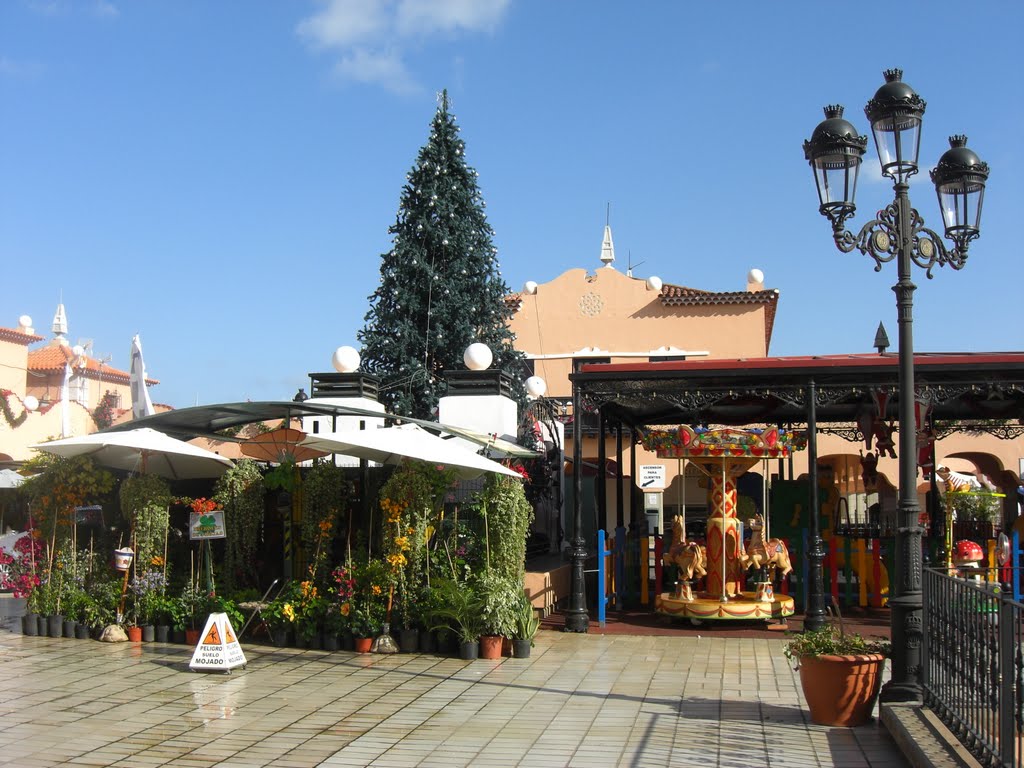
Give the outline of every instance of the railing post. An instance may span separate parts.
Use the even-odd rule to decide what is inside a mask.
[[[607,565],[606,561],[607,555],[605,538],[606,536],[604,529],[599,529],[597,533],[597,549],[598,569],[597,579],[598,605],[598,618],[599,626],[604,627],[606,623],[606,608],[608,600],[607,577]]]
[[[999,752],[1003,765],[1014,765],[1016,740],[1014,717],[1015,676],[1014,672],[1015,640],[1015,633],[1014,609],[1009,597],[1010,590],[1003,590],[999,596],[999,667],[1000,671],[999,692]]]

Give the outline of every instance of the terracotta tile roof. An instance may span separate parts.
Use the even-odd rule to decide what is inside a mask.
[[[62,373],[68,361],[72,359],[73,354],[70,348],[66,346],[53,344],[37,350],[28,351],[28,369],[33,371],[52,374]],[[130,373],[112,367],[91,357],[85,357],[85,372],[93,374],[90,378],[102,378],[108,381],[124,384],[128,384],[130,380]],[[159,384],[158,380],[147,377],[146,382],[149,385]]]
[[[681,306],[755,304],[763,304],[765,308],[765,332],[766,352],[770,346],[779,295],[778,290],[714,292],[664,283],[660,296],[663,306]]]
[[[17,329],[13,329],[4,327],[0,327],[0,339],[26,345],[42,341],[44,337],[32,334],[27,334]]]

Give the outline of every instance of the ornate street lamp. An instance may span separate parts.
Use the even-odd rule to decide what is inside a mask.
[[[845,254],[855,249],[874,258],[878,272],[884,263],[897,260],[898,280],[893,289],[897,297],[899,354],[899,498],[894,597],[890,600],[893,648],[892,677],[881,693],[883,701],[921,701],[922,589],[922,535],[916,489],[917,466],[912,316],[914,283],[910,280],[911,262],[924,269],[929,279],[936,264],[959,270],[966,264],[969,242],[979,236],[983,195],[989,169],[966,145],[966,136],[951,136],[950,147],[931,174],[944,220],[945,234],[955,245],[949,250],[910,205],[908,178],[917,172],[921,127],[926,104],[902,79],[901,69],[884,71],[885,81],[864,109],[871,123],[882,172],[894,181],[895,200],[855,235],[844,228],[846,220],[854,215],[857,174],[868,140],[842,118],[842,106],[825,107],[825,119],[804,144],[805,156],[814,171],[822,214],[831,220],[835,245]],[[811,563],[811,568],[821,568],[821,560]]]

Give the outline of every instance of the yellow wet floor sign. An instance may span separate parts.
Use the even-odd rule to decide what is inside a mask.
[[[195,649],[189,667],[194,670],[211,671],[228,671],[239,666],[244,667],[247,662],[230,621],[226,613],[213,613],[209,617]]]

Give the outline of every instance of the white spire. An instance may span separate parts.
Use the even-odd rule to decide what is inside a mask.
[[[614,248],[610,224],[605,225],[600,258],[606,267],[612,267],[612,263],[615,259]]]
[[[69,343],[66,338],[68,327],[67,319],[63,303],[59,303],[55,313],[52,327],[52,331],[60,344],[65,345]]]

